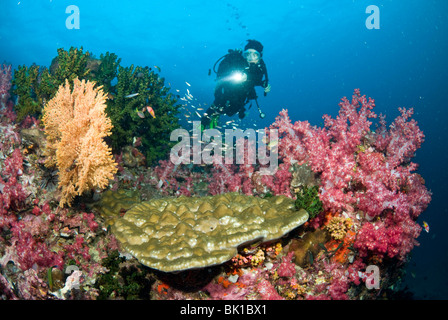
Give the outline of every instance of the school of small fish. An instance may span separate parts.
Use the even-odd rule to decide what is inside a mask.
[[[186,86],[187,84],[186,92],[183,96],[178,99],[183,102],[182,103],[180,111],[181,116],[185,117],[185,121],[189,124],[191,124],[195,121],[200,121],[202,117],[207,116],[207,112],[203,112],[208,108],[208,103],[200,103],[197,98],[194,97],[190,90],[192,86],[189,82],[185,81]],[[240,128],[244,130],[246,129],[241,128],[243,125],[251,127],[255,129],[259,127],[256,121],[258,117],[246,117],[246,119],[242,120],[234,116],[237,119],[232,119],[222,123],[214,128],[221,129],[231,129],[235,130]],[[175,92],[179,93],[182,91],[176,88]]]

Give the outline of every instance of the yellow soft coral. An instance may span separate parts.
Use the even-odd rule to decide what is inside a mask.
[[[47,138],[47,155],[46,166],[51,167],[57,166],[59,173],[59,187],[63,193],[60,202],[61,208],[65,204],[70,205],[75,196],[93,188],[105,188],[117,170],[111,150],[103,139],[111,134],[112,125],[110,120],[105,113],[106,103],[106,96],[101,88],[95,88],[95,83],[76,78],[73,83],[73,90],[66,79],[65,86],[61,85],[54,98],[49,101],[44,109],[43,121]]]

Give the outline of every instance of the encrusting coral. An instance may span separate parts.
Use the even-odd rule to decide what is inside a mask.
[[[327,226],[326,227],[332,237],[336,240],[342,240],[345,236],[352,224],[352,222],[350,218],[338,217],[333,217],[329,222]]]
[[[301,239],[293,239],[289,248],[289,252],[294,252],[294,262],[299,266],[303,267],[309,264],[313,264],[314,259],[321,250],[321,245],[327,242],[329,237],[327,232],[325,230],[317,229],[311,232],[307,232]]]
[[[237,250],[240,245],[257,240],[268,241],[279,238],[307,221],[309,216],[305,210],[296,210],[294,206],[294,200],[284,196],[277,196],[267,199],[233,193],[228,193],[220,195],[203,197],[194,197],[164,198],[144,202],[131,208],[122,218],[116,220],[112,227],[113,233],[127,251],[138,259],[141,263],[158,270],[168,272],[205,267],[222,263],[229,260],[237,254]]]
[[[70,205],[74,197],[94,188],[105,188],[117,170],[110,148],[103,139],[111,134],[112,125],[110,119],[105,115],[106,101],[106,96],[101,88],[95,88],[95,83],[76,78],[73,82],[73,91],[66,80],[65,87],[61,85],[54,98],[49,101],[44,109],[43,121],[47,138],[47,155],[46,166],[51,167],[56,166],[59,171],[59,188],[63,191],[59,206]]]

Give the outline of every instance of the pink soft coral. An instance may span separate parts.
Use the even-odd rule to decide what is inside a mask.
[[[3,64],[5,65],[0,65],[0,108],[4,107],[10,96],[9,92],[11,87],[11,83],[12,75],[11,65],[7,65]]]
[[[416,243],[415,238],[420,234],[420,228],[415,221],[431,200],[431,194],[424,185],[423,179],[415,172],[417,165],[409,161],[425,139],[415,120],[410,119],[414,111],[400,108],[400,114],[387,129],[384,116],[380,117],[379,126],[375,132],[370,131],[371,119],[377,117],[373,110],[375,105],[374,100],[361,95],[359,90],[355,90],[351,101],[344,97],[340,105],[340,110],[337,117],[324,116],[325,128],[312,127],[306,122],[291,123],[286,110],[282,110],[276,122],[270,127],[279,129],[279,154],[284,166],[296,162],[300,163],[308,162],[314,172],[318,174],[321,182],[319,195],[326,211],[355,213],[360,211],[365,214],[367,219],[378,219],[377,223],[361,221],[362,228],[355,245],[364,256],[370,253],[403,259]]]
[[[263,300],[283,300],[283,299],[278,293],[274,287],[268,280],[264,279],[263,279],[258,282],[256,287],[258,292]]]
[[[21,206],[27,197],[26,191],[25,190],[19,181],[20,177],[23,173],[23,158],[19,149],[15,149],[11,155],[5,160],[0,177],[0,215],[6,215],[9,210],[16,210]]]

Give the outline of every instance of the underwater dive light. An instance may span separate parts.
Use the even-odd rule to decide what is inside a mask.
[[[228,81],[229,80],[233,82],[238,83],[243,82],[247,80],[247,74],[237,71],[235,72],[234,72],[228,77]]]

